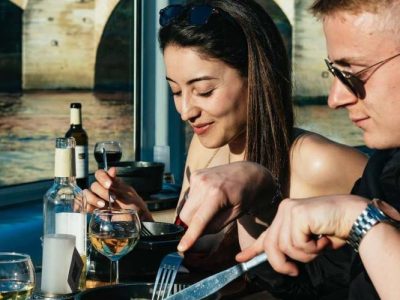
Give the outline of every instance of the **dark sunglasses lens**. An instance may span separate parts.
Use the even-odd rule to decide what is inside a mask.
[[[209,18],[213,13],[214,9],[210,6],[206,5],[201,5],[197,6],[193,6],[190,11],[189,20],[190,24],[195,25],[203,25],[207,23]]]
[[[183,10],[183,6],[179,5],[170,5],[161,10],[160,9],[159,25],[163,27],[168,25],[176,18],[181,15]]]
[[[360,79],[354,76],[350,76],[347,80],[349,86],[351,86],[351,89],[356,96],[360,99],[364,99],[366,95],[364,84]]]
[[[352,74],[348,73],[344,73],[332,65],[329,61],[325,59],[325,62],[327,66],[330,73],[339,79],[342,84],[354,95],[360,99],[364,99],[366,94],[364,86],[364,83],[358,78]]]
[[[341,71],[340,71],[333,67],[335,75],[348,90],[352,93],[357,96],[357,94],[355,90],[354,91],[353,86],[349,80],[345,77],[344,76]]]

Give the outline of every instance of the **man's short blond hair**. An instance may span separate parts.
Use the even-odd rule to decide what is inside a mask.
[[[382,9],[386,9],[392,6],[395,3],[400,1],[397,0],[315,0],[310,9],[313,14],[319,18],[323,18],[324,16],[331,15],[337,12],[343,12],[343,11],[351,13],[356,14],[367,11],[368,12],[375,13]]]

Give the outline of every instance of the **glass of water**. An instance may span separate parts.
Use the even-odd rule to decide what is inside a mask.
[[[29,255],[11,252],[0,252],[0,299],[14,299],[23,300],[30,299],[35,285],[35,271],[31,259]]]

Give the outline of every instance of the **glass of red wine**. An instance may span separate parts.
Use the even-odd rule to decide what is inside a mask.
[[[104,164],[104,155],[105,155],[107,159],[107,163],[111,165],[116,162],[119,162],[122,156],[122,148],[120,142],[116,141],[100,141],[102,142],[97,142],[95,145],[94,152],[94,156],[99,166],[103,164],[103,167],[107,167]]]

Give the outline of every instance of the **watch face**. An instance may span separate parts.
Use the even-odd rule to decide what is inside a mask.
[[[393,207],[387,203],[381,200],[377,199],[373,199],[373,204],[378,208],[386,215],[392,219],[400,222],[400,213]]]

